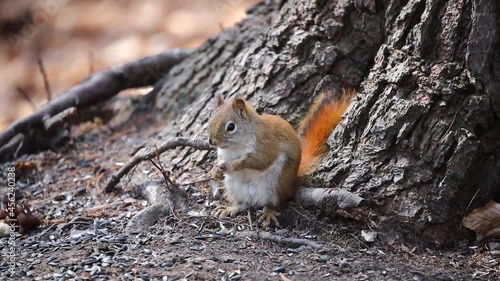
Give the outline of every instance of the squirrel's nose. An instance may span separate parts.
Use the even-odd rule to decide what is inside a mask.
[[[210,145],[214,145],[214,143],[213,139],[209,137],[209,139],[208,140]]]

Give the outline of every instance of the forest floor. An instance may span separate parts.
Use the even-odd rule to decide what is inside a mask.
[[[203,183],[181,185],[188,193],[188,209],[162,219],[145,233],[127,234],[123,230],[132,216],[148,204],[138,197],[122,182],[120,191],[105,194],[103,187],[106,177],[129,159],[135,148],[160,130],[164,124],[138,119],[122,128],[104,125],[100,122],[89,122],[72,128],[70,144],[59,149],[21,157],[15,162],[0,164],[0,177],[5,178],[9,167],[16,166],[16,188],[23,200],[31,205],[34,213],[48,222],[32,232],[14,237],[16,266],[11,280],[73,279],[78,280],[100,279],[121,280],[403,280],[500,280],[499,253],[466,243],[451,249],[433,249],[411,244],[392,244],[379,240],[372,243],[365,242],[359,232],[369,228],[362,223],[345,219],[328,217],[292,204],[281,216],[282,228],[262,229],[256,222],[256,211],[233,218],[221,220],[209,215],[215,206],[209,187]],[[284,238],[301,238],[322,245],[321,249],[313,249],[304,245],[281,243],[244,236],[248,233],[271,233]],[[161,180],[161,175],[148,161],[139,165],[133,173],[144,173],[153,179]],[[3,258],[0,262],[0,279],[10,276],[9,264]],[[191,178],[204,178],[202,167],[193,173]],[[1,246],[2,258],[7,255],[8,247]],[[9,244],[9,238],[0,238],[0,245]],[[173,178],[185,183],[174,173]]]

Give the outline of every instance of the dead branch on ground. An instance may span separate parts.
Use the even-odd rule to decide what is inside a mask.
[[[182,210],[186,208],[185,200],[187,196],[185,192],[176,185],[171,186],[171,188],[165,188],[165,182],[161,181],[153,181],[149,180],[148,176],[141,173],[139,173],[134,177],[133,186],[139,195],[146,199],[149,205],[134,215],[127,224],[125,231],[129,233],[134,232],[140,232],[147,231],[149,227],[156,223],[159,218],[172,215],[175,216],[174,210]]]
[[[288,238],[278,235],[267,232],[257,231],[242,231],[237,233],[236,231],[235,236],[243,237],[247,237],[257,239],[261,239],[283,244],[301,245],[310,247],[316,250],[326,250],[326,248],[319,244],[314,241],[308,239],[294,238]]]
[[[172,138],[163,142],[162,144],[154,149],[152,148],[142,148],[123,166],[120,169],[116,174],[112,175],[108,182],[106,184],[104,188],[105,192],[109,192],[113,190],[116,185],[130,170],[141,162],[146,160],[150,160],[157,155],[162,153],[170,149],[174,149],[178,147],[190,147],[201,150],[210,150],[214,149],[206,140],[202,139],[192,139],[181,137],[176,138]]]
[[[16,136],[20,135],[24,136],[23,141],[10,147],[15,147],[18,145],[28,145],[28,141],[37,141],[28,139],[31,130],[36,129],[45,130],[44,125],[45,121],[69,108],[74,107],[79,109],[91,106],[109,99],[125,89],[141,87],[153,85],[158,81],[175,65],[191,54],[191,51],[180,49],[171,50],[135,61],[111,67],[111,68],[95,73],[83,81],[78,85],[70,89],[66,92],[52,99],[31,115],[14,122],[7,127],[0,135],[0,159],[7,159],[6,154],[13,153],[19,149],[5,149],[4,146],[13,140]]]
[[[164,179],[168,189],[172,189],[174,185],[174,183],[170,178],[167,171],[166,171],[161,163],[160,158],[160,153],[157,146],[155,146],[156,159],[158,163],[157,163],[151,159],[148,159],[161,173]]]

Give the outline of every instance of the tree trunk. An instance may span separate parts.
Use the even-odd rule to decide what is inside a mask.
[[[279,114],[296,125],[317,94],[326,89],[349,87],[360,89],[358,97],[340,125],[329,139],[330,152],[313,177],[319,181],[354,192],[368,201],[380,230],[395,234],[407,234],[407,238],[422,237],[427,241],[439,244],[464,236],[459,232],[461,220],[467,211],[499,195],[500,173],[499,124],[500,100],[500,48],[499,39],[500,5],[494,0],[412,0],[402,1],[350,0],[328,1],[292,0],[288,1],[268,0],[252,8],[245,20],[208,41],[191,56],[173,69],[148,97],[171,121],[160,135],[160,139],[175,136],[205,136],[208,121],[216,105],[216,95],[245,97],[261,112]],[[164,161],[184,168],[198,166],[207,168],[214,157],[212,153],[184,149],[165,154]],[[387,239],[394,240],[398,235],[389,235]]]

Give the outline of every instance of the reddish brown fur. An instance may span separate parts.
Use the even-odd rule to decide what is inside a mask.
[[[262,155],[273,154],[275,160],[278,155],[278,152],[284,152],[287,158],[278,182],[277,190],[277,194],[279,198],[279,206],[271,206],[269,207],[281,208],[288,202],[294,198],[298,188],[298,181],[297,179],[299,164],[301,160],[301,148],[300,141],[294,129],[287,121],[280,117],[275,115],[262,115],[261,118],[262,126],[270,126],[274,130],[259,130],[259,133],[257,137],[258,142],[257,147],[264,148],[262,152],[257,154]]]
[[[356,93],[352,90],[343,90],[341,97],[335,100],[331,92],[326,92],[319,96],[301,123],[298,131],[301,138],[302,154],[301,161],[298,173],[299,177],[307,175],[313,172],[314,168],[322,158],[326,152],[326,142],[331,133],[341,120],[343,114],[349,106],[352,98]]]

